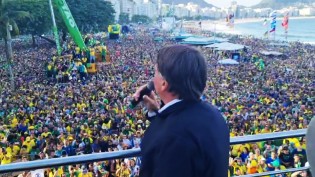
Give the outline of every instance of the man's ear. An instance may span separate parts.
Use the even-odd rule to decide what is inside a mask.
[[[167,91],[169,89],[169,85],[167,81],[164,79],[161,85],[161,91]]]

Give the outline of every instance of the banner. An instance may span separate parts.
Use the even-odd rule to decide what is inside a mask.
[[[230,26],[232,29],[234,26],[234,13],[229,14],[226,18],[227,22],[227,26]]]
[[[276,20],[277,16],[276,11],[274,11],[270,13],[271,23],[271,28],[269,32],[271,33],[276,31]]]
[[[286,13],[284,17],[282,22],[282,26],[283,26],[286,32],[287,32],[289,23],[289,13]]]
[[[55,2],[64,21],[71,36],[76,44],[81,49],[85,49],[86,47],[83,40],[80,32],[77,26],[69,8],[65,0],[55,0]]]
[[[267,38],[269,33],[268,27],[266,26],[268,22],[267,18],[265,18],[263,22],[263,26],[267,27],[267,28],[264,34],[264,37]]]
[[[263,26],[266,26],[268,21],[267,19],[264,19],[263,24]]]

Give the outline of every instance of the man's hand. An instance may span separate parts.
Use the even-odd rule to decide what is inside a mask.
[[[156,97],[157,97],[155,93],[152,90],[149,96],[145,95],[143,97],[143,101],[145,105],[149,112],[150,111],[154,111],[152,112],[159,110],[159,106],[160,107],[157,101]],[[133,96],[135,99],[136,100],[138,100],[140,95],[141,90],[143,90],[146,86],[147,85],[142,85],[144,86],[139,87],[136,92]]]

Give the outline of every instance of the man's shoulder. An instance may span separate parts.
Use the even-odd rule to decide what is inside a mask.
[[[221,114],[218,109],[209,103],[207,102],[200,102],[198,103],[193,105],[187,109],[186,109],[182,112],[182,116],[186,116],[191,117],[192,115],[196,118],[203,118],[216,117],[223,120],[223,118]]]
[[[197,133],[203,134],[207,132],[209,133],[219,129],[222,131],[226,130],[227,131],[228,131],[228,127],[225,120],[224,119],[219,111],[213,106],[208,103],[204,102],[199,102],[191,105],[182,110],[170,115],[166,120],[167,123],[166,130],[174,131],[176,130],[180,132],[183,131],[190,131],[194,134],[199,134]]]

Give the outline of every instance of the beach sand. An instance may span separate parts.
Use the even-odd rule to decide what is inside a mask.
[[[205,31],[209,31],[219,33],[237,34],[241,34],[240,33],[236,31],[232,28],[230,28],[227,24],[225,20],[215,20],[217,21],[211,20],[205,20],[207,21],[202,21],[202,30]],[[187,29],[200,30],[199,24],[198,26],[199,21],[186,21],[188,22],[184,22],[183,27]]]
[[[216,31],[216,33],[223,33],[240,35],[243,34],[239,31],[236,31],[235,29],[228,26],[227,27],[227,23],[224,18],[220,20],[206,20],[202,21],[202,30],[205,31],[212,31],[212,32]],[[263,25],[265,18],[250,18],[246,19],[235,19],[235,24],[252,23],[257,22],[261,22]],[[187,29],[201,30],[198,23],[201,21],[187,21],[183,23],[183,27]],[[315,16],[311,16],[309,17],[290,17],[290,19],[315,19]],[[281,19],[282,19],[282,17],[278,18]]]

